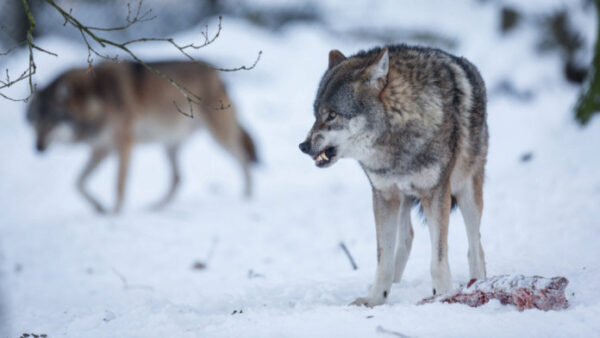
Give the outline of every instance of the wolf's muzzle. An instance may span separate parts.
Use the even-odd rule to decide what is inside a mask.
[[[299,144],[299,149],[304,153],[308,154],[310,150],[311,146],[309,141],[306,141]]]

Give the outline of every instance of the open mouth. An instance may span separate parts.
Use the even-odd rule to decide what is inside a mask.
[[[335,147],[329,147],[315,156],[313,158],[317,167],[324,167],[331,163],[332,160],[336,155],[337,152]]]

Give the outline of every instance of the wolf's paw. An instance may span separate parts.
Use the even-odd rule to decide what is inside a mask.
[[[98,203],[96,204],[94,204],[94,209],[96,212],[97,213],[101,215],[106,215],[108,212],[109,211],[100,204]]]
[[[383,304],[386,301],[383,299],[374,299],[367,297],[360,297],[355,300],[355,301],[348,305],[363,306],[365,306],[371,308],[375,306]]]
[[[452,284],[450,280],[446,280],[433,280],[433,295],[436,296],[443,295],[448,293],[453,290],[452,289]]]

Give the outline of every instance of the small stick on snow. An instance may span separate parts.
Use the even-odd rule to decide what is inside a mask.
[[[399,332],[388,330],[382,327],[383,326],[378,326],[377,328],[377,332],[380,333],[391,335],[393,335],[397,337],[406,338],[410,338],[410,336],[405,335]]]
[[[130,285],[127,280],[125,276],[118,271],[117,269],[113,268],[112,269],[113,273],[120,279],[122,283],[125,290],[136,289],[141,289],[151,291],[154,289],[150,286],[142,285]]]
[[[193,269],[198,270],[203,270],[207,268],[208,264],[212,257],[216,249],[219,239],[216,237],[214,237],[209,248],[204,261],[195,261],[192,266]]]
[[[350,262],[353,269],[353,270],[357,270],[358,268],[352,256],[346,246],[343,242],[340,242],[340,246],[348,258]]]
[[[208,265],[209,260],[210,261],[216,250],[216,248],[219,242],[219,238],[218,237],[214,237],[211,243],[211,245],[207,253],[206,258],[205,260]]]

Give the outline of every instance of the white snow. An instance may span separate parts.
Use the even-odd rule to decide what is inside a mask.
[[[554,53],[539,57],[533,48],[536,35],[531,26],[523,26],[521,33],[502,37],[497,32],[497,9],[492,2],[386,2],[349,8],[343,1],[326,4],[328,19],[338,29],[353,27],[418,27],[458,38],[456,54],[465,56],[480,68],[490,93],[489,105],[490,149],[488,158],[482,236],[489,275],[516,274],[567,277],[570,308],[560,312],[518,311],[494,301],[478,308],[446,304],[415,305],[432,292],[429,271],[430,247],[427,229],[414,214],[415,242],[402,282],[394,286],[387,304],[371,309],[346,306],[357,297],[366,295],[374,276],[376,260],[375,237],[369,183],[356,163],[346,159],[323,171],[297,149],[312,124],[312,103],[318,82],[326,67],[328,50],[336,48],[348,55],[375,43],[330,33],[317,25],[292,25],[275,34],[225,16],[220,39],[197,54],[225,68],[252,63],[259,49],[264,52],[256,70],[223,74],[243,122],[257,141],[262,163],[256,170],[256,197],[250,201],[242,200],[241,172],[207,134],[200,134],[189,142],[182,153],[183,186],[174,203],[161,213],[146,210],[167,188],[169,173],[162,149],[146,145],[135,149],[124,214],[107,218],[95,215],[74,190],[74,181],[88,154],[84,146],[52,146],[44,156],[35,154],[33,132],[24,119],[25,105],[4,100],[0,101],[0,282],[0,337],[16,337],[25,332],[70,337],[369,337],[392,331],[413,337],[592,337],[600,333],[600,244],[600,117],[584,128],[574,123],[572,110],[579,88],[564,82],[559,59]],[[38,43],[60,54],[59,58],[38,54],[38,80],[42,85],[67,68],[85,63],[87,53],[78,42],[49,36]],[[460,213],[451,215],[450,262],[455,286],[468,281],[467,242]],[[116,160],[110,159],[93,178],[90,186],[107,205],[114,202]],[[492,92],[503,78],[512,81],[519,90],[531,90],[535,96],[528,102]],[[149,60],[178,56],[163,45],[149,45],[136,50]],[[27,61],[24,50],[7,59],[4,67],[23,69]],[[354,272],[338,244],[344,241],[360,268]],[[202,27],[176,36],[181,41],[197,40]],[[595,19],[584,13],[589,30],[595,30]],[[522,163],[519,158],[530,151],[532,160]],[[206,270],[193,269],[195,262],[206,263]],[[25,87],[17,87],[12,93],[24,95]]]

